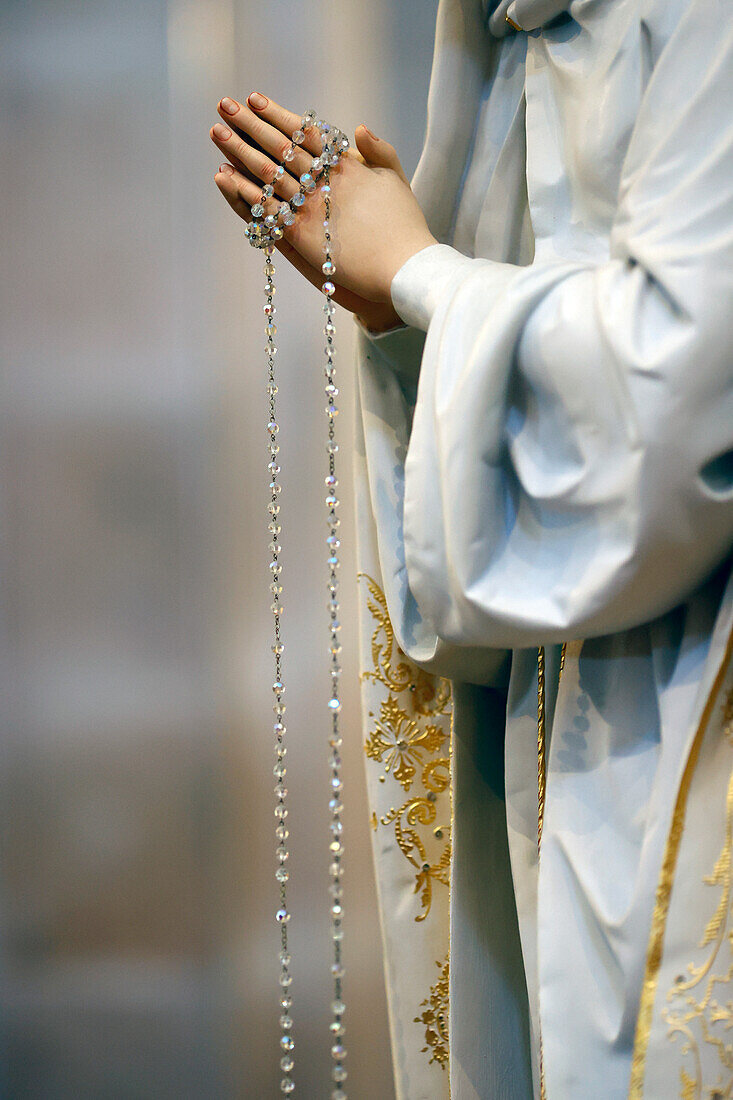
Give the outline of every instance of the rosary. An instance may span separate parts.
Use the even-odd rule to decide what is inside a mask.
[[[325,297],[324,349],[328,471],[326,478],[328,597],[329,664],[331,691],[327,701],[330,755],[330,875],[333,999],[331,1005],[332,1100],[347,1100],[344,1084],[346,1078],[343,1016],[346,1008],[342,995],[343,966],[341,962],[342,924],[342,798],[339,678],[340,666],[338,576],[340,543],[337,493],[335,422],[337,414],[334,357],[334,265],[331,252],[330,213],[330,171],[350,145],[345,133],[318,118],[313,110],[308,109],[283,156],[285,163],[294,160],[296,146],[303,144],[306,129],[314,128],[321,136],[322,150],[312,161],[310,170],[301,175],[298,193],[271,211],[274,185],[264,184],[259,201],[251,207],[252,221],[245,227],[245,237],[265,254],[264,277],[267,375],[270,494],[268,530],[270,534],[270,591],[272,595],[274,674],[275,794],[277,881],[279,885],[279,906],[275,915],[280,928],[280,1005],[281,1093],[292,1094],[296,1088],[292,1076],[294,1065],[292,1029],[291,958],[288,949],[288,851],[285,724],[283,666],[284,646],[281,633],[282,595],[280,476],[275,369],[276,353],[274,243],[284,236],[283,226],[291,226],[306,197],[316,191],[318,180],[324,201],[323,290]],[[275,180],[282,178],[286,171],[282,164],[276,168]]]

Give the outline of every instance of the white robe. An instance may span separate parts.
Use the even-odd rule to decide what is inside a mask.
[[[676,1022],[674,993],[661,986],[669,964],[672,985],[707,935],[710,881],[730,839],[725,694],[729,689],[733,523],[733,12],[727,0],[521,0],[510,9],[522,32],[505,23],[506,4],[443,0],[439,12],[425,149],[412,184],[439,244],[412,256],[393,279],[393,302],[407,327],[377,337],[358,331],[358,479],[360,568],[384,595],[397,642],[412,665],[451,679],[453,691],[453,847],[450,904],[450,1075],[452,1100],[521,1100],[540,1095],[540,1041],[548,1100],[704,1095],[733,1087],[729,1014],[706,1020]],[[369,774],[396,1077],[399,1100],[436,1100],[448,1095],[447,1077],[427,1056],[411,1010],[419,989],[433,981],[440,927],[408,938],[417,913],[400,843],[387,842],[392,776]],[[547,646],[548,770],[539,880],[537,852],[537,646]],[[377,678],[366,676],[363,696],[366,737],[374,732]],[[372,620],[363,609],[364,669],[372,666]],[[714,934],[727,951],[729,887]],[[716,1003],[733,1000],[727,973],[716,979]],[[681,829],[684,817],[706,823],[692,839]],[[570,643],[558,687],[560,642]]]

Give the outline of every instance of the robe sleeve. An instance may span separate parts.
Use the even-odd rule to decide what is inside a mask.
[[[464,255],[441,243],[415,254],[398,272],[391,284],[395,308],[409,326],[426,332],[405,459],[403,527],[405,576],[420,615],[443,642],[460,646],[519,647],[615,632],[648,621],[679,603],[730,555],[733,536],[733,23],[720,0],[694,0],[661,53],[647,86],[624,163],[608,259],[600,263],[537,259],[528,268]]]

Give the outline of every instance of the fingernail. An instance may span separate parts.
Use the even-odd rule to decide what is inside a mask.
[[[213,131],[216,137],[222,140],[226,140],[232,136],[232,131],[227,127],[220,123],[218,123],[213,127]]]
[[[235,114],[239,108],[239,104],[235,101],[227,97],[221,98],[220,105],[222,110],[229,114]]]
[[[219,168],[219,172],[225,174],[231,174],[233,170],[232,166],[227,163],[222,163]]]
[[[268,100],[265,96],[258,92],[252,92],[248,98],[248,102],[251,107],[257,110],[262,110],[267,106]]]
[[[363,127],[372,139],[376,141],[379,140],[375,134],[365,126],[367,125],[363,124],[362,125]]]

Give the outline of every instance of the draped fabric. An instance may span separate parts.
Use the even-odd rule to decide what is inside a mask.
[[[706,844],[719,880],[730,829],[725,789],[712,789],[726,774],[726,667],[733,601],[730,579],[733,513],[733,20],[723,0],[516,0],[512,5],[446,0],[439,9],[425,148],[412,185],[439,243],[412,256],[393,279],[391,296],[406,327],[381,335],[357,333],[358,391],[357,482],[361,566],[382,594],[395,640],[411,668],[451,680],[453,713],[453,841],[450,906],[450,1076],[453,1100],[540,1095],[540,1046],[549,1100],[664,1094],[645,1075],[671,1071],[659,1047],[676,1055],[675,1088],[731,1087],[733,1067],[714,1062],[724,1044],[725,1012],[708,1022],[694,1059],[676,1041],[690,1020],[662,1027],[669,1005],[658,1001],[669,915],[675,938],[668,957],[692,956],[701,932],[725,942],[731,882],[713,932],[706,931],[705,868],[691,861],[681,818],[701,823],[700,807],[708,800]],[[395,910],[407,911],[393,851],[376,848],[398,1095],[409,1100],[447,1096],[446,1074],[424,1059],[420,1030],[399,1010],[406,968],[415,980],[435,942],[396,933]],[[549,755],[541,859],[537,857],[537,648],[546,646]],[[677,921],[672,874],[680,865],[690,903]],[[726,977],[716,979],[716,1004],[732,993]],[[364,715],[368,738],[376,701],[371,696]],[[568,642],[560,677],[560,645]]]

